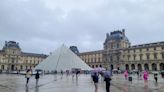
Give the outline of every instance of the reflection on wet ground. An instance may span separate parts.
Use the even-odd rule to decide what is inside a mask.
[[[36,87],[35,79],[34,76],[30,78],[29,84],[28,85],[24,85],[26,84],[26,80],[24,76],[20,75],[4,74],[0,74],[0,92],[94,92],[94,86],[91,78],[90,75],[80,75],[78,78],[70,76],[63,75],[62,79],[60,75],[53,76],[55,75],[49,75],[41,76],[40,81],[39,79],[39,83]],[[112,77],[111,88],[111,92],[164,92],[164,79],[160,78],[159,79],[158,86],[154,81],[153,76],[150,76],[149,80],[147,85],[144,84],[143,80],[139,80],[136,76],[133,76],[133,81],[132,83],[127,80],[124,79],[123,75],[115,75]],[[99,82],[98,86],[99,84],[98,92],[105,92],[105,84],[103,80],[103,78],[100,78]]]

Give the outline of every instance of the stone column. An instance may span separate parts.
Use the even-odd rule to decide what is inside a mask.
[[[125,71],[126,69],[125,64],[123,64],[123,67]]]
[[[129,65],[129,70],[133,70],[131,68],[131,64],[127,64]]]
[[[138,70],[138,66],[137,65],[139,64],[133,64],[135,65],[135,69]]]
[[[142,70],[143,72],[145,70],[144,65],[145,64],[141,64]]]
[[[152,71],[152,67],[151,63],[147,64],[149,65],[149,70]]]
[[[160,71],[160,65],[161,64],[157,63],[157,71]]]

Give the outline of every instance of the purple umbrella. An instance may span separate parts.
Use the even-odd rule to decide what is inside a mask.
[[[105,70],[104,76],[107,77],[111,77],[112,76],[112,72],[108,70],[106,72]]]
[[[91,75],[94,75],[94,73],[99,73],[103,71],[105,71],[105,69],[100,67],[96,68],[95,67],[92,71],[91,69]]]
[[[99,68],[95,68],[91,71],[94,72],[100,72],[105,71],[105,68],[97,67]]]

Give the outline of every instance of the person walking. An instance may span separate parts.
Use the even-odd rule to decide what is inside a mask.
[[[25,76],[26,78],[26,85],[28,85],[30,77],[31,77],[31,71],[29,70],[28,69]]]
[[[124,73],[124,76],[127,81],[128,76],[128,72],[127,69]]]
[[[139,71],[139,79],[142,80],[142,71]]]
[[[99,81],[98,73],[96,71],[92,77],[94,84],[95,88],[95,92],[98,92],[98,79]]]
[[[137,73],[137,78],[140,79],[139,71],[135,72]]]
[[[104,80],[106,83],[106,92],[110,92],[110,88],[111,76],[106,75],[104,76]]]
[[[77,81],[80,73],[80,70],[77,70],[76,73],[76,79]]]
[[[143,77],[145,85],[149,84],[148,83],[148,72],[146,71],[144,71]]]
[[[61,70],[61,80],[63,77],[63,70]]]
[[[158,74],[156,72],[154,75],[155,82],[157,85],[158,81]]]
[[[39,72],[37,70],[37,73],[35,75],[36,83],[36,87],[38,84],[38,83],[40,76]]]

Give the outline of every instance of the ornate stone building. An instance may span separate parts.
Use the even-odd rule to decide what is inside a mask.
[[[125,34],[125,30],[123,29],[122,31],[118,30],[110,33],[110,36],[107,32],[106,37],[106,39],[104,43],[104,49],[102,50],[87,52],[80,53],[79,56],[90,66],[94,68],[95,67],[101,66],[107,68],[125,70],[148,70],[152,71],[159,70],[164,70],[164,42],[160,42],[150,43],[138,45],[131,46],[131,44]]]
[[[7,42],[6,40],[5,45],[1,51],[0,49],[0,70],[7,70],[12,71],[19,70],[23,70],[31,68],[33,68],[38,64],[44,59],[48,56],[47,55],[41,54],[30,53],[22,52],[20,46],[19,48],[19,43],[14,42],[16,41],[11,41]]]

